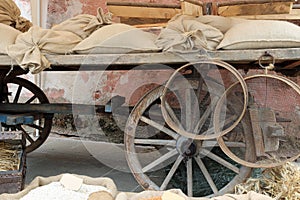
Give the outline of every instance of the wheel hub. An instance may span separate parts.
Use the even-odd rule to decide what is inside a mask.
[[[187,157],[192,157],[196,155],[197,153],[197,147],[198,147],[197,143],[192,140],[193,139],[187,138],[182,136],[177,140],[176,145],[177,150],[182,156]]]

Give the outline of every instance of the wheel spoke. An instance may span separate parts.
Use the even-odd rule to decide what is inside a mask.
[[[203,135],[208,135],[213,134],[215,130],[213,126],[212,128],[210,128],[204,132],[200,134]],[[221,122],[225,124],[224,126],[225,126],[232,122],[232,120],[236,118],[236,116],[234,115],[232,116],[226,120],[224,121],[226,122]]]
[[[134,142],[136,144],[154,145],[159,145],[168,146],[175,147],[176,145],[176,141],[174,140],[167,140],[151,139],[135,139]]]
[[[167,134],[175,139],[176,139],[180,136],[179,135],[171,130],[156,122],[146,117],[142,116],[141,118],[141,122],[142,121],[148,124],[161,131]]]
[[[191,89],[187,89],[185,92],[185,105],[186,103],[185,110],[185,123],[186,127],[185,125],[187,131],[192,131],[193,123],[194,120],[193,120],[195,112],[192,112],[192,101],[193,103],[192,99],[191,101],[192,91]]]
[[[198,84],[196,92],[196,96],[199,101],[200,99],[200,97],[203,85],[203,79],[200,79],[198,82]]]
[[[160,164],[171,158],[177,154],[178,154],[177,150],[175,149],[174,149],[170,151],[164,155],[155,160],[146,166],[142,169],[143,173],[147,172]]]
[[[193,195],[193,174],[192,169],[193,171],[192,166],[192,159],[189,159],[187,162],[187,167],[186,165],[187,169],[187,192],[189,197],[192,197]]]
[[[218,190],[213,180],[208,171],[203,162],[199,156],[198,156],[196,157],[195,158],[195,159],[204,176],[211,188],[214,194],[217,194],[218,192]]]
[[[167,101],[165,103],[167,111],[171,118],[175,123],[181,130],[184,130],[184,128],[183,128],[181,123],[178,119],[176,115],[171,107]]]
[[[200,153],[203,155],[207,156],[208,157],[222,165],[236,173],[239,174],[240,172],[239,168],[230,163],[217,155],[205,149],[201,149]]]
[[[236,148],[246,148],[246,145],[244,143],[240,142],[225,142],[225,143],[227,147]],[[216,142],[218,141],[213,141],[205,140],[207,141],[203,141],[202,147],[205,148],[210,148],[215,147],[220,145]]]
[[[26,104],[29,104],[33,102],[37,97],[35,94],[34,96],[33,96],[28,100],[24,103]]]
[[[23,87],[20,85],[19,86],[16,93],[15,97],[13,101],[13,103],[17,103],[18,101]]]
[[[218,98],[217,97],[213,98],[213,99],[210,106],[207,108],[203,114],[195,127],[194,131],[195,133],[199,133],[201,129],[209,117],[213,110],[218,100]]]
[[[24,130],[21,126],[17,128],[19,129],[23,132],[22,133],[25,137],[30,143],[31,144],[33,144],[35,142],[25,130]]]
[[[44,128],[35,124],[26,124],[26,126],[28,126],[32,128],[38,129],[39,131],[43,131],[44,129]]]
[[[173,176],[179,166],[183,159],[183,156],[179,155],[172,167],[165,179],[162,184],[160,188],[161,190],[165,190],[166,188]]]

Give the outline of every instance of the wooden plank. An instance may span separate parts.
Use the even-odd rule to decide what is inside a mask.
[[[296,15],[300,15],[300,8],[293,8],[290,13],[291,14]]]
[[[105,106],[101,105],[96,105],[78,104],[74,104],[62,103],[60,104],[1,104],[0,108],[0,112],[3,113],[8,113],[12,114],[17,113],[38,113],[55,114],[53,113],[62,114],[78,114],[93,115],[97,112],[103,112],[104,114]]]
[[[239,5],[252,4],[259,4],[268,3],[272,3],[281,2],[279,3],[288,2],[293,2],[293,0],[235,0],[233,1],[224,1],[218,2],[218,5],[221,6]]]
[[[279,14],[263,15],[250,15],[238,16],[238,17],[247,19],[260,20],[283,20],[287,21],[292,20],[300,20],[300,11],[299,14],[292,14],[294,13],[288,14]]]
[[[280,146],[279,137],[275,137],[275,131],[270,131],[270,128],[275,127],[277,126],[280,130],[281,127],[283,129],[280,125],[276,123],[276,119],[274,111],[270,110],[272,109],[261,109],[259,113],[261,117],[261,124],[263,135],[265,152],[274,152],[278,150]],[[273,134],[274,132],[274,136]]]
[[[182,1],[181,4],[181,6],[182,14],[187,15],[195,16],[197,17],[203,15],[203,10],[202,6],[197,5],[186,1]]]
[[[165,19],[169,19],[173,17],[175,15],[181,13],[181,9],[175,8],[166,8],[152,7],[148,7],[128,6],[118,6],[110,5],[112,6],[108,6],[108,10],[115,16],[122,17],[143,18],[148,18]]]
[[[203,7],[204,3],[200,1],[196,0],[181,0],[181,2],[185,2],[196,5]]]
[[[292,69],[297,67],[300,66],[300,61],[295,61],[297,62],[294,62],[284,67],[283,69]]]
[[[273,2],[273,3],[253,4],[234,5],[226,6],[218,6],[218,15],[225,16],[231,16],[250,15],[254,15],[275,14],[289,14],[292,8],[292,3],[290,2]]]
[[[108,1],[107,4],[108,8],[110,6],[121,6],[138,7],[145,7],[162,8],[173,8],[180,9],[180,5],[173,5],[167,4],[153,3],[137,2],[122,2]]]
[[[142,28],[140,29],[145,28],[154,28],[159,27],[160,28],[168,26],[167,25],[167,23],[156,23],[152,24],[139,24],[133,26],[137,28]]]
[[[251,62],[256,61],[267,52],[274,56],[276,62],[290,60],[300,60],[300,48],[278,48],[274,49],[264,49],[232,50],[228,50],[208,51],[205,53],[198,52],[194,53],[173,53],[169,52],[147,53],[117,54],[81,54],[59,55],[45,55],[50,62],[53,69],[48,69],[51,70],[67,71],[72,70],[107,70],[110,65],[118,66],[114,70],[126,70],[128,66],[133,66],[147,64],[140,67],[139,69],[166,69],[167,67],[159,64],[183,64],[189,62],[194,62],[209,58],[212,59],[221,60],[231,62]],[[12,65],[16,65],[18,64],[7,55],[0,55],[0,69],[10,69]]]
[[[264,140],[262,130],[260,124],[260,120],[261,118],[259,112],[257,108],[250,108],[249,110],[251,122],[253,135],[255,147],[256,152],[256,156],[260,157],[265,155]]]

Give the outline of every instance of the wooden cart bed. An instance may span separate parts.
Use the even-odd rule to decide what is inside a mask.
[[[300,47],[298,48],[287,48],[244,50],[224,50],[189,53],[172,53],[168,52],[150,53],[138,53],[119,55],[121,54],[90,54],[86,55],[82,54],[58,55],[45,55],[51,64],[51,70],[59,70],[63,71],[74,70],[97,70],[104,70],[108,69],[125,70],[129,68],[125,66],[132,66],[144,64],[148,64],[142,69],[156,69],[161,67],[154,64],[163,64],[170,65],[181,64],[189,62],[195,62],[206,58],[220,60],[230,63],[247,64],[252,64],[258,61],[260,57],[267,53],[273,56],[276,62],[281,67],[277,69],[290,69],[298,67],[300,56]],[[18,65],[8,55],[0,55],[0,68],[4,69],[13,65]]]

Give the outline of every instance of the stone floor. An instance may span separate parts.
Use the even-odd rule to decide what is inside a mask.
[[[125,157],[123,145],[119,145],[103,142],[83,141],[78,139],[74,139],[59,137],[49,137],[45,143],[39,148],[33,152],[27,155],[27,167],[26,184],[30,183],[36,176],[42,176],[44,177],[56,175],[63,173],[71,173],[90,176],[93,177],[108,177],[113,179],[120,191],[141,191],[140,187],[130,172]]]

